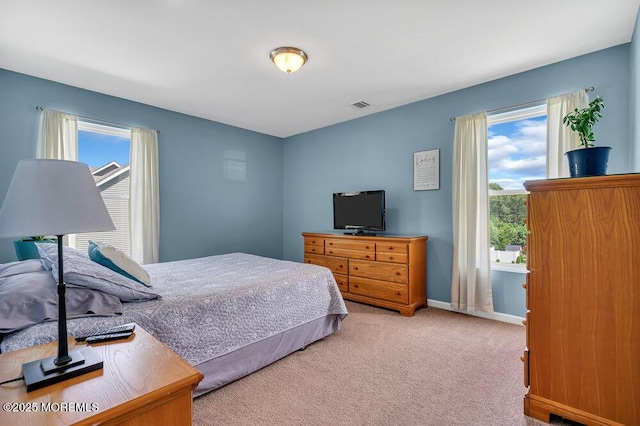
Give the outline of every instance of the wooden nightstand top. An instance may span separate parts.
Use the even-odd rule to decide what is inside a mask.
[[[27,393],[25,385],[22,380],[0,386],[0,424],[92,424],[125,420],[125,424],[191,424],[192,408],[192,392],[204,376],[200,372],[137,325],[133,335],[128,339],[90,345],[104,361],[104,369]],[[23,363],[55,355],[57,351],[57,342],[37,346],[0,355],[0,382],[21,376]],[[86,346],[69,339],[69,350]]]

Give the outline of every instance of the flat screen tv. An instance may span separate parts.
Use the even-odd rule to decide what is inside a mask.
[[[345,234],[372,235],[378,232],[385,230],[385,190],[374,190],[372,191],[366,191],[335,193],[333,195],[333,209],[334,229],[354,230],[355,233],[344,232]]]

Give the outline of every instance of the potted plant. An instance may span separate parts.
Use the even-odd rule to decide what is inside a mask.
[[[592,129],[595,124],[602,116],[601,110],[606,107],[601,96],[597,96],[588,106],[582,109],[577,109],[563,117],[563,123],[578,133],[580,140],[580,148],[566,152],[569,165],[570,176],[573,177],[606,175],[609,153],[612,147],[595,147],[593,143],[595,140]]]
[[[52,239],[46,238],[42,236],[32,236],[34,237],[24,238],[13,242],[16,255],[19,260],[36,259],[40,258],[37,248],[35,245],[36,242],[41,243],[55,243],[56,241]]]

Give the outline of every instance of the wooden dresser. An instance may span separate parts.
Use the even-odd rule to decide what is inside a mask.
[[[640,425],[640,174],[533,181],[524,183],[528,191],[528,273],[525,285],[527,298],[526,339],[527,348],[523,356],[525,385],[530,388],[524,399],[524,413],[537,419],[548,422],[551,414],[589,425]]]
[[[96,424],[144,426],[169,425],[192,425],[192,392],[204,376],[200,372],[137,325],[134,335],[125,340],[119,340],[91,345],[104,362],[105,368],[27,393],[25,385],[22,380],[0,386],[0,401],[3,405],[0,415],[0,425],[92,425]],[[57,350],[57,341],[0,355],[0,382],[21,376],[23,363],[55,355]],[[69,338],[69,349],[85,346]]]
[[[416,309],[427,304],[426,299],[426,246],[427,236],[403,237],[381,236],[355,236],[335,234],[303,233],[305,250],[304,262],[325,266],[332,271],[344,298],[395,310],[406,316],[413,316]]]

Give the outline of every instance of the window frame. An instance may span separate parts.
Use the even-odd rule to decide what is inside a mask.
[[[487,115],[487,130],[493,125],[516,121],[524,120],[547,115],[546,103],[542,102],[532,105],[521,107],[515,107],[503,112]],[[490,270],[511,272],[527,274],[527,263],[515,264],[490,261]],[[488,196],[491,197],[515,195],[526,195],[529,193],[523,186],[522,189],[508,189],[500,191],[488,189]],[[545,177],[547,172],[545,166]],[[488,184],[490,178],[487,176]]]
[[[78,142],[79,144],[79,136],[80,132],[90,132],[109,136],[125,138],[131,141],[131,128],[114,124],[105,124],[94,122],[90,120],[82,119],[78,118],[77,124]],[[78,241],[77,234],[70,235],[69,245],[77,249]],[[126,199],[129,204],[131,201],[131,195],[129,194],[126,196],[111,196],[112,199]],[[128,238],[131,239],[130,218],[128,220]],[[100,170],[110,165],[112,163],[102,164],[98,170]],[[117,247],[126,253],[131,248]],[[121,172],[111,177],[112,178],[116,177],[123,172]],[[129,166],[130,164],[130,154],[129,156]],[[78,151],[80,150],[80,146],[78,146]],[[110,210],[110,215],[113,215]],[[107,202],[105,199],[105,205]],[[124,232],[122,235],[126,235]]]

